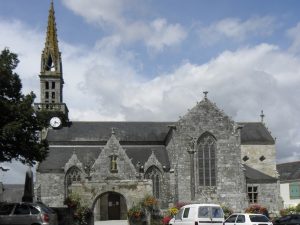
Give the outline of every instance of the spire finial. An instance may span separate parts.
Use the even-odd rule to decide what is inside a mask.
[[[204,91],[203,94],[204,92],[204,99],[208,99],[207,98],[208,91]]]
[[[265,116],[263,110],[261,110],[261,116],[260,114],[261,120],[261,122],[264,123],[264,118]]]
[[[61,69],[60,66],[61,61],[60,54],[58,46],[57,32],[55,18],[54,4],[53,0],[51,0],[50,5],[50,7],[48,17],[48,21],[45,46],[42,57],[43,67],[42,65],[42,70],[60,72]]]
[[[111,134],[115,134],[115,131],[113,127],[111,129]]]

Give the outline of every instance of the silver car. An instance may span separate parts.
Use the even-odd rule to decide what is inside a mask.
[[[50,208],[40,203],[0,203],[0,224],[3,225],[57,225],[57,216],[55,212]]]

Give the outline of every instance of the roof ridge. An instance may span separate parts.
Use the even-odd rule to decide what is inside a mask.
[[[287,164],[296,163],[300,163],[300,160],[296,160],[298,161],[287,162],[275,164],[278,165]]]

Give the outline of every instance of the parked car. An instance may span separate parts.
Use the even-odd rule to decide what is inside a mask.
[[[225,220],[224,225],[272,225],[272,222],[264,215],[260,214],[242,213],[235,213],[231,215]]]
[[[287,215],[280,218],[274,220],[273,223],[275,225],[300,225],[300,214],[294,214],[290,215]]]
[[[224,213],[220,205],[214,204],[190,204],[182,207],[176,215],[176,216],[169,221],[169,225],[202,225],[223,225],[224,219]]]
[[[0,204],[0,224],[3,225],[57,225],[57,215],[52,209],[41,203],[25,203],[4,203]]]

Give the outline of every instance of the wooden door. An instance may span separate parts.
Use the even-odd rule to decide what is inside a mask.
[[[120,220],[120,194],[110,193],[108,197],[108,219],[111,220]]]

